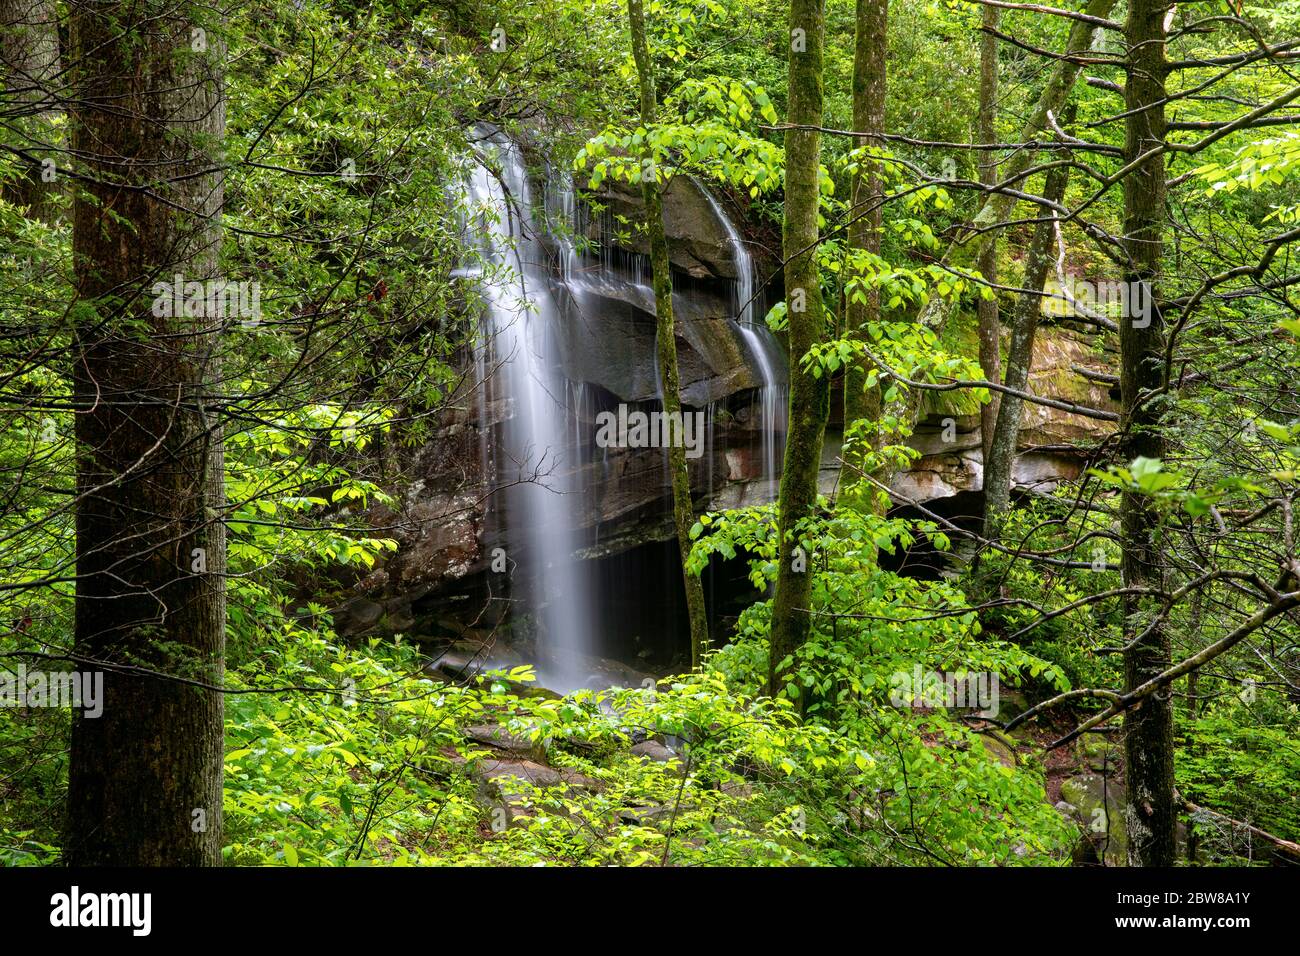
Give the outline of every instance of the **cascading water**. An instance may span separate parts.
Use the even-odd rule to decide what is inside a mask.
[[[596,563],[575,557],[601,548],[604,516],[619,515],[629,489],[656,484],[670,495],[667,455],[650,467],[664,469],[661,479],[650,482],[647,457],[597,445],[594,419],[615,404],[653,409],[659,379],[652,338],[655,299],[646,258],[604,238],[615,235],[615,217],[605,208],[598,223],[587,220],[595,211],[577,202],[571,177],[550,169],[540,190],[533,190],[519,146],[493,127],[475,127],[476,157],[464,177],[471,212],[466,224],[482,265],[471,273],[483,300],[482,342],[476,352],[478,420],[483,426],[482,472],[491,486],[485,505],[485,547],[505,546],[513,629],[520,638],[531,619],[538,680],[559,692],[620,681],[608,672],[608,630],[627,632],[627,597],[644,583],[640,578],[610,581]],[[701,188],[728,239],[737,273],[730,316],[762,383],[753,405],[761,438],[762,490],[747,471],[750,489],[770,501],[775,491],[785,410],[785,358],[767,325],[755,319],[755,269],[737,230],[713,197]],[[711,500],[714,487],[714,415],[726,412],[726,398],[704,400],[705,479]],[[699,307],[695,295],[716,295],[687,283],[673,293],[681,315]],[[672,589],[680,574],[675,555],[661,580]],[[591,249],[582,240],[596,225],[599,238]],[[640,636],[652,645],[659,632]],[[685,338],[701,334],[686,325]],[[628,350],[622,341],[645,343]],[[651,341],[644,342],[648,317]]]
[[[785,361],[778,343],[765,322],[755,320],[754,268],[752,258],[737,229],[716,198],[706,189],[697,183],[697,187],[706,199],[717,220],[724,230],[732,250],[737,276],[733,289],[733,310],[736,324],[752,356],[763,383],[759,391],[760,426],[762,438],[763,476],[774,496],[777,477],[780,436],[785,432],[786,398],[783,373]]]
[[[477,238],[488,266],[479,284],[484,304],[480,391],[510,404],[495,453],[495,491],[487,506],[487,520],[503,529],[513,578],[512,599],[533,615],[537,631],[538,677],[544,685],[563,692],[580,686],[587,676],[586,661],[593,651],[593,596],[587,570],[574,554],[581,544],[576,517],[583,505],[577,445],[568,429],[569,384],[560,371],[554,336],[560,310],[553,296],[537,222],[533,221],[530,184],[519,148],[498,131],[481,129],[480,156],[468,175],[468,195],[474,207]]]

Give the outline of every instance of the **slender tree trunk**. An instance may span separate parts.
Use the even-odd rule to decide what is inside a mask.
[[[1052,261],[1056,219],[1052,217],[1037,223],[1025,260],[1025,272],[1022,282],[1023,292],[1017,300],[1011,323],[1011,339],[1007,360],[1005,385],[1023,392],[1027,390],[1032,363],[1034,341],[1041,314],[1043,291]],[[1025,400],[1013,394],[1004,394],[997,413],[989,452],[986,458],[984,481],[984,537],[998,540],[1009,507],[1013,472]],[[1043,197],[1058,204],[1063,198],[1068,177],[1068,167],[1054,167],[1047,175]],[[1052,216],[1046,209],[1041,215]]]
[[[1039,139],[1049,127],[1049,116],[1057,118],[1066,104],[1082,67],[1074,60],[1090,51],[1099,27],[1091,22],[1072,21],[1063,57],[1057,61],[1021,129],[1019,142],[1026,143]],[[1017,202],[1016,196],[1002,192],[987,194],[965,240],[950,245],[944,257],[945,261],[975,262],[977,268],[984,262],[987,249],[995,243],[999,230],[1008,220]],[[1010,189],[1023,189],[1023,177],[1035,161],[1039,151],[1033,148],[1022,148],[1014,151],[999,167],[997,181],[1008,183]],[[921,310],[920,320],[938,331],[944,327],[954,308],[953,303],[936,295]],[[1083,12],[1095,18],[1106,18],[1117,4],[1117,0],[1088,0]],[[908,397],[908,406],[905,414],[914,428],[920,416],[921,396],[915,389]]]
[[[670,423],[680,423],[682,413],[673,306],[671,268],[663,218],[661,185],[655,176],[645,176],[642,181],[656,306],[658,363],[662,388],[662,404]],[[692,667],[698,667],[709,645],[708,624],[702,583],[699,576],[688,573],[686,566],[691,547],[690,530],[694,521],[689,475],[682,435],[677,433],[668,450],[672,487],[674,516],[690,626]],[[654,122],[656,110],[655,79],[646,36],[643,0],[627,0],[634,58],[639,76],[641,122],[648,127]]]
[[[801,544],[796,526],[815,512],[823,438],[829,410],[829,387],[826,375],[815,376],[803,368],[802,357],[824,336],[825,322],[816,257],[818,238],[820,132],[823,119],[822,67],[824,32],[824,0],[791,0],[788,122],[794,127],[785,132],[785,194],[783,242],[791,381],[789,425],[778,504],[779,560],[770,631],[769,692],[775,696],[786,684],[793,656],[806,639],[810,628],[812,557]],[[795,689],[796,705],[802,699]]]
[[[15,145],[31,157],[20,180],[6,185],[5,197],[16,205],[26,207],[33,217],[49,219],[53,213],[53,199],[57,189],[58,157],[55,151],[56,128],[53,121],[57,111],[56,85],[60,67],[57,9],[53,0],[0,0],[0,70],[5,88],[3,105],[4,119],[18,135]]]
[[[1059,116],[1083,67],[1070,58],[1084,55],[1091,49],[1098,27],[1083,21],[1073,21],[1065,49],[1066,57],[1058,60],[1020,132],[1020,141],[1028,142],[1040,137],[1049,127],[1048,115]],[[1001,192],[988,195],[973,223],[974,227],[987,227],[1006,220],[1017,202],[1016,197]],[[1001,166],[1000,177],[1004,180],[1015,179],[1031,168],[1037,156],[1035,149],[1020,149]],[[1089,0],[1083,12],[1098,18],[1107,17],[1118,0]],[[993,241],[997,231],[990,230],[974,234],[969,241],[971,255],[977,258],[983,247]]]
[[[986,31],[981,38],[981,58],[977,139],[982,144],[989,145],[997,142],[996,132],[999,74],[997,37],[991,32],[1000,28],[1001,12],[999,7],[987,6],[983,8],[983,21]],[[1000,321],[998,300],[995,296],[978,302],[978,332],[980,365],[986,380],[995,382],[1000,380]],[[989,402],[981,408],[981,435],[983,460],[987,474],[1001,395],[993,391]],[[981,252],[976,267],[987,282],[997,284],[998,243],[995,236]],[[981,154],[980,182],[988,186],[996,185],[998,165],[996,153],[991,150]]]
[[[1124,180],[1124,225],[1130,302],[1139,284],[1148,290],[1149,310],[1143,315],[1121,317],[1121,455],[1126,463],[1140,456],[1159,460],[1165,454],[1161,400],[1149,401],[1151,393],[1161,385],[1165,337],[1158,293],[1165,214],[1165,160],[1157,151]],[[1172,698],[1167,690],[1148,697],[1125,716],[1128,860],[1134,866],[1172,866],[1175,860],[1175,825]],[[1130,162],[1164,144],[1166,133],[1165,102],[1166,63],[1164,18],[1171,0],[1129,0],[1126,34],[1129,58],[1125,88],[1126,122],[1125,161]],[[1125,587],[1161,589],[1163,582],[1159,518],[1149,498],[1126,492],[1121,501],[1122,574]],[[1154,602],[1130,597],[1125,600],[1127,650],[1124,655],[1126,688],[1131,691],[1171,665],[1170,636],[1165,624],[1148,629]]]
[[[222,437],[214,395],[221,322],[196,288],[185,288],[187,314],[168,315],[173,295],[159,293],[156,283],[217,281],[223,177],[213,170],[224,129],[223,50],[210,9],[149,1],[75,0],[69,4],[75,111],[71,142],[88,177],[74,201],[73,249],[79,309],[73,367],[77,447],[77,580],[74,645],[80,668],[104,671],[104,710],[97,720],[78,715],[73,723],[65,859],[72,865],[217,865],[221,860],[223,705],[217,686],[223,680],[225,554]]]
[[[887,82],[887,51],[888,0],[857,0],[852,96],[854,131],[863,134],[854,141],[857,149],[881,149],[884,143],[877,137],[884,132]],[[880,163],[869,162],[854,180],[848,237],[849,246],[876,255],[881,253],[883,214],[883,180]],[[844,378],[844,422],[846,429],[855,421],[878,421],[881,409],[881,391],[878,387],[866,388],[868,361],[862,360],[848,365]],[[865,301],[856,301],[851,293],[846,304],[846,338],[859,336],[868,323],[879,321],[881,313],[878,289],[865,289]],[[869,444],[859,442],[856,450],[846,449],[849,467],[860,467],[864,462],[867,449],[881,447],[881,436],[873,435]],[[859,501],[868,496],[873,503],[880,497],[864,482],[862,494],[854,495]]]
[[[1188,646],[1201,646],[1201,626],[1202,604],[1206,592],[1199,589],[1192,593],[1187,638]],[[1189,722],[1195,722],[1199,715],[1199,669],[1194,669],[1187,676],[1186,717]],[[1199,849],[1199,829],[1195,820],[1190,819],[1186,820],[1186,843],[1184,856],[1189,865],[1196,865]],[[1187,758],[1191,760],[1198,760],[1204,748],[1199,734],[1192,733],[1186,747]]]
[[[1049,127],[1049,114],[1057,117],[1067,100],[1082,67],[1073,59],[1088,54],[1099,26],[1083,21],[1072,21],[1063,57],[1057,61],[1020,131],[1019,142],[1029,142],[1039,139]],[[953,259],[958,251],[969,261],[978,262],[986,246],[995,240],[998,225],[1007,221],[1017,201],[1015,196],[1000,192],[988,194],[973,220],[968,239],[947,251],[945,259]],[[998,180],[1010,182],[1013,189],[1023,187],[1020,179],[1032,166],[1038,154],[1036,148],[1017,149],[1000,167]],[[952,304],[940,297],[934,297],[923,311],[922,320],[936,328],[942,328],[951,312]],[[1089,0],[1083,12],[1095,18],[1106,18],[1118,0]]]

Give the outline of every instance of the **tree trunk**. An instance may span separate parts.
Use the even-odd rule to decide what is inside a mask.
[[[987,145],[996,143],[996,120],[999,77],[998,54],[998,40],[991,31],[998,29],[1001,21],[1001,8],[986,6],[983,10],[983,25],[987,28],[981,39],[981,63],[977,133],[978,142]],[[995,296],[988,299],[981,298],[977,304],[978,319],[979,360],[985,379],[992,382],[1000,381],[1000,321],[998,300]],[[981,435],[983,458],[987,475],[1000,399],[998,392],[991,392],[990,401],[981,408]],[[977,262],[977,269],[988,283],[996,285],[998,244],[995,236],[981,252]],[[988,186],[996,185],[998,165],[996,153],[991,150],[981,154],[980,182]]]
[[[785,131],[785,164],[783,245],[791,377],[789,426],[778,503],[779,562],[771,618],[768,687],[773,696],[785,686],[793,655],[806,640],[810,627],[812,557],[800,543],[796,525],[814,513],[823,438],[829,410],[829,385],[826,374],[815,376],[803,368],[802,357],[824,336],[825,324],[816,255],[818,237],[820,133],[823,117],[822,65],[824,29],[824,0],[791,0],[788,122],[794,127]],[[797,687],[793,695],[798,706],[801,699]]]
[[[1021,131],[1020,139],[1023,143],[1033,141],[1049,128],[1048,115],[1059,116],[1083,67],[1068,57],[1083,56],[1091,49],[1098,27],[1083,21],[1073,21],[1065,49],[1066,58],[1059,59]],[[974,227],[986,227],[1006,220],[1017,202],[1016,197],[1002,193],[990,193],[986,198],[973,223]],[[1033,149],[1019,149],[1004,163],[1000,173],[1003,180],[1015,179],[1032,167],[1038,152]],[[1094,17],[1103,18],[1109,15],[1118,0],[1089,0],[1084,12]],[[982,249],[993,241],[997,231],[989,230],[973,235],[969,242],[972,255],[977,258]]]
[[[1064,57],[1058,60],[1021,129],[1019,142],[1036,141],[1049,126],[1048,115],[1058,116],[1068,98],[1082,67],[1070,58],[1085,55],[1090,50],[1099,26],[1083,21],[1072,21]],[[969,238],[946,254],[945,259],[950,259],[958,249],[972,261],[978,262],[985,248],[995,240],[998,224],[1006,222],[1017,202],[1016,197],[1005,193],[988,193],[973,221]],[[1000,181],[1011,181],[1011,189],[1024,186],[1018,178],[1031,168],[1037,156],[1037,149],[1023,148],[1015,151],[1002,165],[999,171]],[[942,328],[953,308],[948,300],[935,296],[923,311],[922,320],[936,328]],[[1103,18],[1109,15],[1118,0],[1089,0],[1083,12],[1093,17]]]
[[[649,240],[657,326],[657,355],[662,391],[662,405],[671,425],[680,422],[682,413],[672,294],[671,267],[663,217],[661,188],[656,176],[643,176],[642,187]],[[691,547],[690,530],[694,522],[689,475],[682,435],[678,433],[669,444],[668,452],[672,486],[674,516],[690,625],[692,666],[698,668],[709,645],[708,625],[702,583],[699,577],[688,572],[686,566]],[[634,58],[639,78],[641,123],[648,127],[654,122],[656,109],[655,79],[646,36],[643,0],[627,0]]]
[[[1161,386],[1165,338],[1157,285],[1161,269],[1166,189],[1164,156],[1156,152],[1124,180],[1124,223],[1128,289],[1140,282],[1149,289],[1150,314],[1134,318],[1123,315],[1120,322],[1122,420],[1120,453],[1125,464],[1138,457],[1163,458],[1162,402],[1148,400],[1151,392]],[[1125,716],[1128,852],[1129,864],[1137,866],[1173,866],[1175,859],[1175,825],[1172,700],[1168,689],[1147,697]],[[1125,160],[1130,163],[1164,143],[1166,133],[1165,104],[1166,59],[1164,18],[1171,0],[1130,0],[1126,28],[1129,60],[1125,88],[1126,121]],[[1161,589],[1163,582],[1158,515],[1147,497],[1126,491],[1121,500],[1122,574],[1125,587]],[[1133,690],[1171,665],[1170,635],[1163,624],[1146,631],[1155,601],[1126,597],[1125,664],[1126,690]]]
[[[880,149],[884,143],[877,137],[884,132],[887,79],[887,50],[888,0],[857,0],[855,44],[852,88],[853,129],[861,134],[854,143],[856,149]],[[869,162],[854,180],[848,239],[849,247],[878,255],[882,252],[883,186],[880,163]],[[878,421],[881,408],[881,391],[878,386],[867,389],[865,384],[869,363],[864,359],[851,363],[846,369],[844,379],[844,421],[846,429],[854,420]],[[879,290],[872,288],[865,291],[866,302],[857,302],[850,296],[846,304],[846,337],[851,339],[860,335],[867,324],[881,319]],[[879,448],[882,443],[881,435],[873,435],[869,445],[860,441],[855,450],[846,447],[846,459],[850,468],[864,464],[866,448]],[[862,499],[878,500],[874,487],[863,483],[863,493],[853,495],[861,503]]]
[[[74,201],[73,252],[80,310],[73,363],[77,464],[75,650],[81,669],[104,670],[104,708],[100,718],[75,717],[72,734],[65,860],[72,865],[217,865],[221,859],[223,703],[219,690],[224,666],[225,556],[222,436],[214,394],[222,319],[197,290],[187,288],[183,315],[167,315],[174,296],[161,294],[155,283],[217,282],[222,190],[217,153],[224,132],[223,47],[208,8],[112,0],[78,0],[69,4],[74,98],[72,144],[88,177]]]
[[[1025,272],[1022,282],[1023,291],[1016,303],[1011,325],[1011,340],[1007,358],[1005,385],[1022,392],[1026,391],[1032,366],[1033,347],[1042,307],[1041,296],[1053,258],[1056,217],[1044,209],[1042,215],[1050,217],[1038,223],[1025,258]],[[1003,395],[998,410],[986,460],[983,486],[985,508],[983,533],[985,538],[998,540],[1008,510],[1019,431],[1023,414],[1024,400],[1010,393]],[[1043,198],[1059,203],[1063,198],[1068,177],[1068,167],[1054,167],[1047,175]]]
[[[53,199],[57,189],[58,164],[55,146],[57,101],[53,87],[60,71],[60,57],[56,6],[52,0],[0,0],[0,56],[4,87],[4,120],[17,134],[15,145],[31,158],[25,165],[23,178],[5,187],[5,198],[21,207],[26,207],[32,217],[49,219],[53,213]]]

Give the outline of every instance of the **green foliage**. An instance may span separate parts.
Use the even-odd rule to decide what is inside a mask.
[[[739,695],[722,672],[710,670],[645,689],[579,693],[561,700],[516,696],[491,676],[467,688],[435,683],[413,676],[410,648],[370,645],[363,653],[344,650],[321,634],[287,626],[269,644],[228,708],[227,815],[229,862],[282,865],[465,864],[771,865],[900,861],[926,864],[961,857],[971,862],[1040,863],[1061,859],[1070,831],[1042,801],[1041,784],[990,759],[973,735],[933,716],[877,714],[874,742],[796,718],[787,703]],[[531,742],[565,778],[561,783],[509,780],[505,793],[474,770],[498,755],[463,736],[465,726],[496,722],[509,737]],[[680,756],[665,763],[631,755],[631,741],[649,736],[676,742]],[[896,827],[922,841],[915,851],[895,843]],[[321,688],[316,692],[252,693],[288,685]]]
[[[1240,190],[1256,191],[1265,190],[1275,197],[1291,199],[1277,203],[1266,219],[1276,219],[1285,223],[1295,223],[1300,216],[1300,204],[1295,200],[1296,185],[1294,181],[1300,166],[1300,133],[1288,132],[1281,136],[1265,138],[1248,142],[1239,147],[1231,159],[1224,163],[1209,163],[1196,168],[1193,173],[1207,182],[1206,193],[1211,196],[1230,195]]]
[[[902,853],[909,862],[1046,862],[1062,858],[1072,830],[1043,802],[1041,778],[1031,769],[999,766],[958,718],[941,710],[918,709],[895,694],[899,676],[915,671],[996,673],[1001,681],[1040,681],[1061,690],[1069,686],[1061,669],[1013,645],[980,637],[979,619],[960,591],[944,583],[924,583],[879,569],[875,555],[911,546],[922,534],[943,551],[948,542],[932,523],[904,521],[842,508],[800,524],[793,544],[804,550],[814,581],[811,637],[796,653],[784,696],[804,699],[809,723],[830,728],[864,752],[859,770],[871,780],[876,799],[853,807],[836,780],[817,782],[821,798],[804,804],[828,814],[823,820],[850,831],[832,843],[845,862],[880,862]],[[754,583],[761,588],[775,579],[778,556],[774,521],[770,508],[705,516],[693,531],[696,541],[688,567],[699,572],[713,555],[747,554]],[[768,603],[763,601],[741,614],[732,643],[712,657],[709,665],[746,693],[757,693],[766,684]],[[923,850],[914,856],[872,831],[877,824],[911,833]],[[861,793],[862,780],[850,786]]]
[[[783,150],[749,130],[757,116],[775,124],[777,118],[767,93],[754,82],[711,78],[686,82],[664,102],[660,121],[650,128],[610,126],[584,144],[573,161],[577,170],[590,170],[588,189],[597,190],[608,177],[636,185],[649,178],[666,185],[677,174],[704,176],[746,192],[753,198],[780,189],[783,173]]]
[[[864,477],[778,542],[774,506],[701,515],[691,532],[690,572],[738,558],[761,596],[797,547],[813,578],[810,639],[787,660],[789,684],[767,697],[769,600],[757,598],[701,670],[644,688],[584,690],[563,698],[529,692],[527,668],[452,684],[429,676],[419,646],[401,638],[352,643],[335,634],[326,607],[344,583],[372,570],[397,546],[371,519],[405,490],[384,465],[388,451],[426,444],[435,416],[462,397],[458,359],[477,332],[475,295],[456,271],[477,258],[462,236],[467,129],[488,120],[519,136],[533,160],[572,159],[590,189],[691,176],[736,196],[755,230],[780,226],[788,38],[785,0],[648,0],[647,10],[661,98],[656,124],[640,124],[622,0],[387,0],[377,5],[261,4],[220,28],[229,51],[222,272],[260,281],[262,317],[224,330],[218,400],[224,417],[229,567],[225,857],[232,865],[616,865],[1065,864],[1077,833],[1046,801],[1042,768],[1024,747],[1008,767],[986,749],[983,720],[900,692],[900,674],[988,674],[1039,697],[1073,688],[1123,686],[1120,649],[1134,627],[1120,595],[1117,501],[1138,495],[1158,513],[1175,589],[1207,565],[1226,570],[1231,586],[1207,588],[1205,606],[1166,609],[1179,652],[1219,639],[1256,603],[1238,583],[1277,576],[1291,555],[1258,524],[1228,525],[1290,509],[1300,468],[1300,412],[1293,401],[1297,322],[1283,253],[1260,275],[1248,269],[1300,216],[1300,134],[1245,130],[1209,143],[1178,171],[1178,242],[1163,280],[1166,299],[1184,303],[1215,275],[1170,356],[1164,460],[1098,461],[1077,482],[1017,503],[996,546],[957,556],[939,523],[885,516],[889,497]],[[884,401],[878,420],[846,423],[845,447],[869,476],[912,464],[910,411],[927,395],[949,396],[966,413],[987,401],[971,331],[971,306],[993,292],[943,255],[954,227],[973,213],[978,191],[930,182],[940,160],[961,179],[976,179],[979,153],[938,145],[970,140],[980,9],[960,0],[895,0],[891,5],[888,143],[824,135],[818,265],[828,336],[795,362],[820,379],[860,364]],[[0,666],[65,654],[73,628],[76,465],[66,360],[75,332],[102,317],[73,290],[69,191],[55,196],[51,218],[29,216],[0,193],[0,363],[6,385],[0,473],[16,477],[0,511]],[[1194,715],[1179,709],[1177,783],[1188,798],[1292,839],[1298,836],[1294,621],[1282,618],[1202,673]],[[58,864],[70,715],[41,708],[0,708],[0,865]],[[1184,144],[1289,88],[1289,80],[1243,68],[1214,81],[1209,66],[1179,69],[1170,81]],[[1003,28],[1025,45],[1003,47],[1001,133],[1016,133],[1043,66],[1027,49],[1059,49],[1069,23],[1028,10],[1004,10]],[[827,3],[826,127],[850,127],[854,3]],[[879,255],[848,246],[852,186],[868,163],[880,170],[886,197]],[[1095,152],[1066,203],[1086,201],[1086,239],[1124,232],[1118,189],[1092,196],[1112,156]],[[1114,92],[1099,83],[1076,90],[1077,133],[1107,148],[1121,144]],[[489,774],[490,761],[521,756],[483,742],[483,728],[495,728],[550,768],[540,783]],[[1201,58],[1254,49],[1255,37],[1182,30],[1170,56]],[[1213,863],[1252,858],[1241,830],[1211,816],[1194,821]],[[889,558],[922,547],[952,558],[952,572],[932,582],[886,570]],[[1259,30],[1294,35],[1300,3],[1244,4]],[[941,335],[913,320],[936,297],[964,311]],[[1110,270],[1108,243],[1066,249],[1067,267]],[[844,330],[845,306],[879,300],[880,321]],[[1022,234],[1010,230],[1003,283],[1016,283]],[[0,149],[0,186],[24,176],[16,152]],[[674,760],[645,759],[631,752],[643,740],[672,745]],[[781,302],[766,317],[779,334],[789,318]],[[1038,194],[1041,171],[1014,186]]]
[[[1185,738],[1182,754],[1176,768],[1179,788],[1190,801],[1275,834],[1292,836],[1300,832],[1300,808],[1294,798],[1294,783],[1300,773],[1300,753],[1294,744],[1300,729],[1300,710],[1295,703],[1280,703],[1272,695],[1255,697],[1239,688],[1211,703],[1195,720],[1180,712],[1179,734]],[[1194,822],[1206,850],[1220,861],[1238,863],[1261,857],[1266,848],[1248,833],[1212,815]]]

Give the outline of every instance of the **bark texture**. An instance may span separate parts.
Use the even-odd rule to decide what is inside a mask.
[[[783,239],[791,380],[789,426],[778,504],[778,531],[781,544],[770,631],[769,692],[774,695],[786,686],[792,656],[809,636],[813,556],[799,543],[798,524],[812,515],[816,506],[818,473],[829,406],[829,386],[826,375],[815,376],[803,366],[802,358],[826,333],[816,256],[818,237],[819,179],[823,100],[822,69],[824,34],[824,0],[791,0],[788,122],[794,127],[785,132],[785,209]],[[800,706],[800,692],[794,687],[793,699]]]
[[[663,407],[671,422],[681,422],[680,381],[675,336],[670,257],[663,217],[661,185],[655,176],[646,176],[642,184],[655,298],[657,358],[661,382]],[[672,486],[674,517],[690,624],[692,666],[698,668],[709,645],[707,617],[702,583],[699,577],[688,572],[686,566],[691,547],[690,530],[694,522],[688,467],[682,437],[680,433],[669,444],[668,452]],[[656,110],[655,79],[646,36],[643,0],[627,0],[633,51],[639,79],[641,124],[648,126],[654,122]]]
[[[185,316],[156,315],[154,283],[217,281],[223,180],[213,167],[224,130],[221,44],[207,9],[155,2],[83,1],[69,3],[75,106],[72,140],[91,181],[74,200],[73,250],[79,307],[73,367],[78,473],[75,649],[81,669],[104,670],[104,708],[99,719],[75,718],[72,735],[65,860],[72,865],[217,865],[221,859],[223,708],[221,692],[208,689],[223,680],[225,559],[222,433],[214,394],[221,322],[202,301]]]
[[[1138,282],[1149,288],[1150,314],[1120,319],[1121,375],[1121,455],[1125,464],[1138,457],[1161,459],[1165,452],[1160,399],[1151,400],[1153,392],[1161,386],[1165,335],[1159,300],[1166,188],[1164,155],[1156,151],[1124,180],[1125,240],[1128,268],[1125,278],[1131,291]],[[1128,860],[1133,866],[1172,866],[1175,861],[1176,804],[1174,799],[1173,714],[1169,688],[1161,688],[1127,713],[1124,722],[1126,762]],[[1128,63],[1125,91],[1126,119],[1125,160],[1130,163],[1163,145],[1166,136],[1165,87],[1167,72],[1164,19],[1171,0],[1130,0],[1126,28]],[[1124,586],[1131,588],[1162,588],[1164,580],[1158,516],[1148,497],[1125,492],[1121,502],[1122,572]],[[1170,635],[1163,624],[1148,628],[1155,607],[1150,599],[1126,598],[1125,667],[1126,691],[1135,689],[1171,666]]]
[[[993,32],[1000,28],[1001,8],[985,6],[982,15],[985,31],[981,38],[981,55],[977,141],[986,145],[996,143],[996,120],[999,80],[998,41]],[[996,382],[1001,377],[999,301],[995,296],[987,299],[981,298],[978,303],[978,333],[980,365],[986,380]],[[981,408],[981,433],[983,460],[988,467],[1000,400],[998,392],[992,392],[988,403]],[[991,286],[997,282],[998,243],[996,235],[982,251],[977,262],[977,270]],[[996,154],[991,150],[980,155],[980,182],[987,186],[996,185],[998,165]]]

